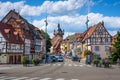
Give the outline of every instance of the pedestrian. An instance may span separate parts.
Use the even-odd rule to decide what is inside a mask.
[[[120,58],[118,58],[117,61],[118,66],[120,67]]]
[[[78,58],[79,60],[78,59],[79,63],[81,60],[81,56],[80,54]]]

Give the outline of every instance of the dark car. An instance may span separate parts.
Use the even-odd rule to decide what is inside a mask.
[[[72,59],[72,61],[79,61],[79,58],[77,56],[73,56]]]

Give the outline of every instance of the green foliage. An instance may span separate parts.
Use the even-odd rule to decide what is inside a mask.
[[[109,68],[111,63],[111,60],[109,58],[105,58],[102,60],[102,64],[103,64],[105,68]]]
[[[32,61],[32,63],[36,66],[40,63],[40,59],[38,58],[33,58]]]
[[[48,33],[45,33],[42,29],[41,32],[44,37],[45,39],[46,37],[46,43],[47,41],[46,45],[47,43],[46,47],[46,51],[49,52],[50,52],[50,48],[52,44],[51,43],[51,39]]]
[[[84,56],[92,54],[93,53],[89,50],[85,50],[84,52]]]
[[[115,39],[115,44],[113,46],[114,51],[113,49],[113,56],[112,54],[113,60],[114,61],[118,60],[116,59],[119,58],[120,58],[120,32],[118,30],[116,41]]]
[[[94,57],[93,60],[93,64],[98,64],[100,62],[98,58],[96,57]]]
[[[22,59],[22,61],[21,61],[23,65],[23,66],[27,66],[28,63],[29,65],[29,61],[26,56],[23,56]]]

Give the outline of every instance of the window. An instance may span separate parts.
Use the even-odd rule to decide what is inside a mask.
[[[96,42],[96,38],[92,38],[92,42],[95,43]]]
[[[2,42],[2,37],[0,37],[0,42]]]
[[[105,46],[105,51],[109,51],[109,46]]]
[[[10,38],[11,32],[9,30],[9,33],[7,35],[8,38]]]
[[[105,42],[108,42],[108,38],[105,38]]]
[[[95,46],[95,51],[99,51],[99,49],[100,51],[99,46]]]

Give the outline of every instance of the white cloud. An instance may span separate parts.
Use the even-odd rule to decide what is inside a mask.
[[[24,5],[24,1],[19,1],[21,2],[10,3],[12,2],[0,2],[0,18],[6,15],[10,10],[15,8],[17,11],[21,11],[20,10]]]
[[[1,10],[0,15],[1,13],[0,17],[5,15],[5,13],[8,13],[11,9],[15,9],[20,12],[21,15],[28,16],[38,16],[42,14],[43,12],[44,14],[47,8],[47,10],[48,14],[52,14],[53,16],[53,14],[57,15],[61,15],[70,14],[74,13],[78,10],[85,4],[86,0],[67,0],[63,1],[55,1],[57,2],[49,1],[43,1],[45,2],[41,5],[39,6],[32,6],[25,4],[25,1],[14,2],[14,3],[8,1],[6,2],[0,2],[0,12]]]
[[[69,35],[77,32],[82,32],[86,30],[86,24],[85,26],[86,19],[86,15],[77,15],[73,16],[69,15],[64,16],[66,15],[62,16],[58,16],[54,17],[52,16],[48,16],[48,25],[47,30],[48,28],[48,33],[51,34],[53,34],[54,29],[58,28],[57,27],[57,23],[60,23],[61,24],[61,28],[65,30],[65,34],[64,37],[66,37],[69,33]],[[89,13],[89,21],[90,19],[89,24],[89,26],[91,26],[98,23],[99,22],[104,21],[105,25],[105,27],[111,35],[114,35],[120,27],[120,17],[113,17],[103,16],[102,14],[98,13]],[[45,29],[45,28],[44,24],[45,25],[44,21],[45,19],[40,20],[42,21],[36,21],[38,20],[33,21],[33,24],[41,29]],[[51,35],[52,38],[53,35]]]

